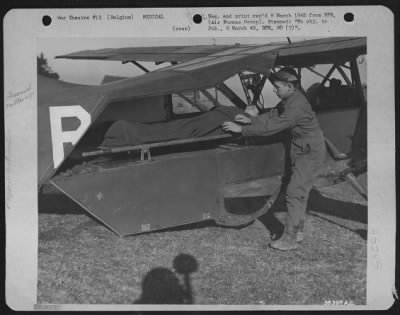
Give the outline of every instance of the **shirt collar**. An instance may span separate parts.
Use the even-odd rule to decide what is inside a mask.
[[[281,101],[282,104],[286,106],[291,104],[293,103],[296,98],[297,100],[299,96],[303,94],[297,89],[293,92],[294,93],[287,98]]]

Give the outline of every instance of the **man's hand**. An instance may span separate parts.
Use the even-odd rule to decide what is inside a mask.
[[[241,114],[235,116],[235,121],[240,123],[243,124],[250,124],[251,122],[250,118],[245,116]]]
[[[242,131],[242,127],[239,125],[233,122],[224,122],[222,125],[222,129],[226,132],[241,133]]]

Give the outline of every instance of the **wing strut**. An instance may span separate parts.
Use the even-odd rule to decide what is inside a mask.
[[[239,108],[244,109],[247,107],[247,104],[234,92],[224,83],[221,83],[217,85],[218,90],[222,92],[233,104]]]
[[[129,62],[133,64],[139,68],[143,71],[147,73],[147,72],[151,72],[149,70],[136,61],[132,60],[130,61],[123,61],[122,63],[124,64]]]

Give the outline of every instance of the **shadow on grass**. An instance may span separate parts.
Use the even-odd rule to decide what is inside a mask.
[[[142,282],[142,290],[141,297],[135,301],[135,304],[194,304],[193,292],[190,278],[190,274],[198,270],[198,265],[197,261],[193,256],[186,254],[180,254],[173,260],[173,265],[176,272],[174,272],[168,268],[160,267],[152,269],[151,271],[147,273]],[[180,281],[177,275],[178,273],[183,277],[183,281]]]
[[[367,230],[365,229],[356,229],[350,228],[347,226],[334,221],[322,216],[318,215],[318,213],[312,213],[312,215],[328,222],[336,225],[340,227],[355,233],[359,235],[363,240],[367,240]]]
[[[367,224],[367,206],[354,203],[341,201],[323,196],[318,190],[311,190],[306,211],[312,211],[313,215],[334,224],[350,230],[356,233],[365,240],[367,239],[367,230],[361,229],[350,229],[347,227],[334,221],[322,216],[319,216],[318,213],[325,214],[340,218]],[[282,234],[284,230],[284,225],[275,217],[275,213],[278,212],[287,211],[285,204],[283,195],[280,196],[271,208],[266,214],[257,219],[267,228],[271,235],[272,240],[278,239]]]
[[[312,190],[310,194],[309,200],[308,204],[307,209],[316,212],[331,215],[337,217],[354,221],[362,223],[367,224],[368,219],[367,214],[367,206],[349,202],[346,202],[338,200],[325,197],[320,192],[316,190]]]
[[[269,195],[261,195],[263,196],[240,197],[236,197],[224,198],[224,205],[227,212],[234,215],[250,215],[263,208],[270,197]]]
[[[228,213],[239,216],[243,216],[250,215],[260,210],[266,203],[270,197],[269,195],[265,195],[261,196],[244,197],[230,198],[225,198],[224,203],[225,208]],[[147,232],[142,234],[161,232],[174,232],[188,230],[200,229],[208,227],[222,227],[228,229],[240,230],[248,226],[253,223],[254,219],[248,222],[242,223],[238,222],[237,225],[233,226],[222,225],[215,222],[213,219],[208,220],[184,224],[178,226],[165,228],[160,230]]]
[[[279,210],[271,209],[271,210],[262,216],[261,215],[258,219],[265,227],[269,232],[271,237],[272,242],[273,241],[279,239],[282,235],[284,231],[284,225],[276,218],[274,213],[278,211]]]
[[[87,214],[85,210],[67,196],[60,193],[45,194],[41,193],[38,196],[38,209],[39,213],[52,214]]]
[[[90,213],[86,211],[79,205],[67,196],[60,193],[45,194],[41,193],[38,196],[38,210],[39,214],[45,214],[66,215],[70,214],[77,215],[84,215],[90,218],[92,221],[81,223],[75,227],[73,231],[80,232],[79,231],[97,224],[104,226],[104,223],[102,222]],[[40,238],[44,240],[49,239],[53,239],[56,237],[61,237],[62,235],[58,228],[53,231],[41,232],[39,235]]]

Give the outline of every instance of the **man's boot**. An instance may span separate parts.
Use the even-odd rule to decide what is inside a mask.
[[[305,236],[304,231],[304,220],[301,220],[298,227],[296,238],[297,242],[301,242],[303,241]]]
[[[270,243],[270,245],[272,248],[284,251],[297,249],[298,245],[297,238],[297,233],[298,227],[288,225],[286,228],[284,233],[281,238],[277,240]]]

